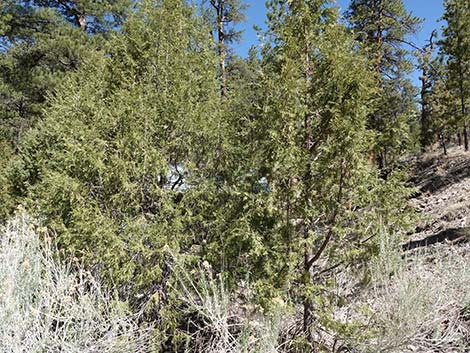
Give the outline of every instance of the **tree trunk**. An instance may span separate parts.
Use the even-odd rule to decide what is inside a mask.
[[[308,244],[309,228],[308,219],[303,219],[303,236],[305,244],[304,247],[304,280],[309,282],[308,286],[312,280],[310,268],[311,251]],[[308,343],[311,343],[312,306],[311,299],[305,296],[303,304],[303,332]],[[305,124],[304,147],[310,155],[312,152],[312,137],[311,133],[312,117],[310,114],[306,114],[304,124]],[[306,190],[308,190],[311,183],[312,176],[311,175],[311,164],[309,160],[306,167],[306,173],[304,176],[304,182],[306,186]],[[309,196],[305,190],[304,199],[305,206],[309,203]],[[307,62],[306,66],[307,68],[305,72],[307,76],[309,73],[309,56],[307,53]]]
[[[384,33],[383,14],[383,9],[380,3],[375,3],[374,1],[374,5],[378,11],[377,16],[377,34],[375,40],[378,48],[378,52],[376,58],[375,68],[377,76],[377,78],[381,80],[381,71],[384,54],[382,50]],[[379,170],[381,174],[382,174],[386,167],[385,156],[385,152],[380,150],[376,158]],[[381,132],[379,126],[381,125],[377,122],[377,118],[375,115],[374,120],[374,124],[376,124],[376,129],[379,134],[383,133]],[[383,146],[379,146],[379,150],[385,147]]]
[[[220,0],[217,5],[216,9],[217,15],[217,23],[218,45],[219,56],[220,78],[221,82],[220,84],[221,96],[225,98],[227,95],[227,79],[226,66],[227,52],[225,43],[225,39],[224,24],[225,18],[224,14],[225,6],[224,0]]]
[[[305,338],[308,343],[308,344],[312,344],[312,334],[311,330],[312,320],[312,305],[311,300],[306,298],[305,300],[304,298],[303,309],[303,331]]]
[[[383,150],[379,152],[378,159],[378,163],[379,169],[382,173],[386,168],[387,166],[386,157],[386,152]]]
[[[464,143],[465,150],[468,151],[469,149],[469,143],[468,139],[467,124],[465,120],[463,126]]]
[[[423,64],[422,74],[421,79],[422,83],[421,92],[421,148],[423,153],[428,145],[429,136],[428,138],[428,122],[427,97],[427,71],[425,65],[427,64]]]
[[[87,26],[87,23],[86,16],[83,14],[80,13],[75,15],[75,19],[77,23],[77,24],[82,31],[85,31]]]
[[[445,135],[444,133],[441,133],[439,136],[444,155],[447,155],[447,148],[446,144]]]
[[[470,150],[469,149],[469,148],[466,119],[466,108],[465,101],[464,86],[463,88],[464,82],[464,78],[462,66],[462,63],[459,59],[459,72],[460,78],[459,83],[460,93],[461,107],[461,111],[463,123],[463,132],[462,130],[464,141],[464,146],[466,151]]]

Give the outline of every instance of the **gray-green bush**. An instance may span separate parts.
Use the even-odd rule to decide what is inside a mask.
[[[137,324],[137,317],[129,315],[123,305],[119,305],[102,287],[98,281],[88,272],[81,271],[73,272],[70,267],[59,263],[53,257],[53,252],[48,244],[40,239],[33,221],[30,217],[22,214],[12,219],[1,229],[0,238],[0,353],[39,353],[52,352],[75,353],[141,353],[150,352],[153,333],[151,328],[141,329]]]

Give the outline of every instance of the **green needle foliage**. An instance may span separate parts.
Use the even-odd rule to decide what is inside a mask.
[[[253,303],[269,317],[279,304],[301,312],[300,327],[288,346],[291,352],[321,351],[317,333],[330,332],[336,337],[365,336],[358,325],[337,320],[334,310],[350,300],[336,291],[339,274],[353,273],[364,286],[371,279],[369,262],[379,251],[380,243],[397,243],[414,219],[404,204],[411,191],[403,181],[406,175],[389,168],[418,137],[411,134],[415,110],[414,91],[406,75],[411,65],[401,42],[416,29],[418,20],[405,12],[402,1],[353,1],[348,15],[354,31],[350,31],[339,19],[338,9],[328,0],[269,0],[266,39],[259,52],[252,48],[247,59],[231,56],[227,45],[239,36],[234,25],[242,19],[243,2],[216,0],[202,3],[212,16],[187,0],[95,1],[38,0],[27,2],[7,0],[0,5],[0,116],[1,150],[6,158],[0,158],[0,216],[4,221],[20,203],[50,229],[61,256],[92,271],[134,309],[147,309],[141,320],[152,321],[161,331],[160,351],[183,352],[184,338],[190,337],[201,324],[213,322],[196,336],[201,340],[220,323],[202,319],[193,309],[204,307],[197,299],[182,301],[177,291],[178,267],[196,284],[201,263],[209,275],[216,274],[224,288],[224,303]],[[427,63],[437,68],[426,87],[431,131],[449,131],[445,119],[451,114],[443,64],[439,66],[429,55]],[[223,312],[224,337],[234,342],[242,336],[228,309]],[[243,304],[233,310],[250,312]],[[206,303],[218,300],[207,294]]]
[[[367,254],[371,248],[365,239],[373,234],[380,212],[386,214],[387,204],[379,210],[374,207],[383,190],[375,170],[366,160],[372,140],[367,128],[368,107],[374,92],[374,75],[368,68],[366,59],[357,52],[355,42],[337,22],[337,12],[325,1],[270,2],[270,33],[273,46],[267,48],[265,90],[262,105],[260,130],[268,131],[262,149],[266,176],[271,192],[266,196],[273,208],[276,233],[270,237],[264,264],[290,290],[294,291],[303,304],[304,332],[310,338],[313,322],[318,322],[326,312],[330,271],[344,263],[353,263]],[[367,224],[373,226],[366,232]]]
[[[227,76],[227,64],[229,57],[229,45],[234,42],[240,42],[242,31],[236,29],[235,26],[246,19],[243,12],[246,8],[248,6],[239,0],[208,0],[207,3],[209,20],[213,28],[213,36],[217,41],[217,51],[219,58],[220,82],[221,90],[221,94],[224,98],[228,95]]]
[[[106,36],[110,32],[118,29],[124,16],[130,10],[130,3],[126,1],[71,1],[29,0],[25,1],[5,0],[0,6],[0,136],[2,140],[0,155],[8,157],[13,153],[18,151],[18,143],[22,135],[42,117],[43,109],[48,105],[47,96],[53,93],[59,83],[69,72],[77,70],[84,59],[91,53],[101,47]]]
[[[92,0],[29,0],[26,2],[36,7],[40,7],[54,9],[64,17],[70,23],[84,31],[92,33],[107,31],[122,24],[123,20],[128,13],[132,2],[131,0],[104,0],[100,1]]]

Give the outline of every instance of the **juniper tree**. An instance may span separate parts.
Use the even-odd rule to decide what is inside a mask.
[[[215,125],[219,96],[216,77],[217,63],[206,27],[183,0],[168,0],[163,2],[143,1],[125,24],[121,33],[114,35],[104,50],[96,52],[84,65],[61,83],[56,96],[52,97],[44,119],[24,139],[20,148],[20,158],[9,175],[16,199],[43,218],[46,225],[57,233],[56,242],[66,257],[76,259],[97,272],[135,307],[153,297],[159,309],[168,299],[170,294],[166,284],[170,273],[167,260],[170,253],[189,252],[194,241],[185,230],[185,217],[191,215],[191,197],[182,197],[182,190],[187,189],[187,194],[197,194],[201,184],[209,180],[215,142]]]
[[[414,89],[407,75],[414,69],[405,47],[407,36],[417,31],[420,20],[407,11],[402,0],[353,0],[346,14],[352,28],[358,40],[363,44],[376,75],[378,89],[376,94],[375,111],[371,113],[369,120],[369,126],[377,134],[376,157],[380,168],[384,170],[391,164],[396,156],[405,148],[409,139],[410,128],[408,124],[414,115]]]
[[[468,133],[467,129],[468,119],[468,102],[470,98],[470,86],[468,78],[470,74],[470,3],[468,0],[460,1],[448,0],[444,2],[445,11],[443,18],[447,23],[443,29],[443,38],[440,43],[442,51],[447,56],[448,86],[452,93],[459,98],[459,120],[458,124],[462,129],[464,140],[465,149],[469,150]]]
[[[42,219],[58,235],[55,239],[64,255],[83,263],[97,272],[136,308],[151,299],[159,312],[175,295],[170,286],[171,254],[192,261],[208,260],[234,286],[248,278],[259,302],[268,307],[270,299],[281,296],[304,308],[303,327],[309,346],[313,345],[312,332],[317,327],[349,330],[353,325],[344,327],[337,325],[330,312],[334,299],[331,293],[335,273],[367,260],[377,247],[376,241],[384,227],[391,232],[400,232],[403,225],[403,186],[392,178],[383,181],[366,159],[373,140],[366,126],[373,93],[374,75],[353,39],[339,22],[336,10],[325,0],[269,1],[268,41],[261,54],[261,60],[254,54],[245,62],[234,62],[226,72],[233,89],[226,98],[221,97],[217,69],[220,61],[213,49],[208,27],[183,0],[145,1],[132,13],[119,33],[111,34],[109,43],[90,53],[90,58],[58,84],[56,95],[51,97],[43,119],[21,142],[19,159],[8,169],[9,193]]]
[[[366,127],[373,90],[373,75],[365,59],[357,50],[357,44],[338,21],[336,9],[324,0],[269,1],[268,24],[269,44],[264,48],[262,90],[265,94],[260,97],[257,129],[264,132],[258,154],[259,174],[266,185],[257,202],[266,208],[258,219],[265,219],[257,231],[259,241],[263,246],[263,250],[258,250],[258,272],[264,274],[265,281],[259,280],[259,287],[269,292],[278,290],[290,292],[295,302],[303,305],[303,329],[309,344],[313,344],[312,331],[319,326],[328,327],[334,321],[328,313],[330,276],[344,265],[354,263],[361,258],[365,260],[372,250],[380,212],[398,207],[393,212],[400,212],[402,199],[398,196],[394,205],[384,203],[383,190],[398,192],[397,184],[387,183],[378,179],[374,169],[368,165],[366,155],[372,141]],[[391,228],[400,228],[400,222],[390,214],[383,219],[389,218]],[[375,208],[378,203],[382,204],[381,210]],[[374,226],[366,230],[366,224]]]

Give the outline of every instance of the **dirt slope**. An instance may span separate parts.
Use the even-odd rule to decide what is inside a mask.
[[[466,152],[461,148],[455,147],[450,149],[447,157],[438,151],[424,155],[420,161],[416,162],[414,182],[419,189],[418,195],[409,202],[424,215],[424,220],[419,224],[406,247],[413,248],[440,243],[458,243],[470,240],[470,152]]]

